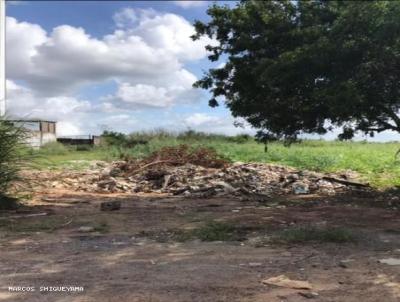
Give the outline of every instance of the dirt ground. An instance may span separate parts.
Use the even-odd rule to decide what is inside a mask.
[[[334,197],[306,196],[289,196],[263,201],[245,201],[232,197],[202,199],[146,195],[88,194],[58,190],[37,193],[24,210],[0,214],[0,301],[58,301],[62,302],[105,301],[213,301],[292,302],[296,301],[379,302],[400,301],[400,266],[379,263],[379,259],[400,258],[400,228],[399,211],[393,208],[377,207],[370,197],[338,196]],[[271,236],[285,229],[306,225],[321,227],[341,227],[352,232],[356,239],[349,242],[282,242],[271,240]],[[234,226],[238,236],[223,241],[204,241],[198,238],[182,238],[182,232],[190,233],[211,221],[224,222]],[[262,280],[284,274],[289,279],[309,281],[313,288],[309,291],[262,284]],[[76,286],[85,288],[79,292],[40,292],[40,287]],[[100,211],[100,202],[119,199],[123,205],[120,210],[109,212]],[[14,292],[9,290],[10,286],[35,287],[35,292]],[[27,216],[42,213],[47,215]]]

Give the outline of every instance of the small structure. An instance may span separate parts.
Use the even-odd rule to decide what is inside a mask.
[[[26,140],[27,144],[34,148],[39,148],[45,144],[51,142],[57,141],[56,132],[56,121],[50,121],[38,119],[11,119],[13,120],[8,119],[7,121],[15,125],[15,126],[25,128],[27,131],[27,136]]]
[[[100,145],[101,141],[101,137],[100,136],[90,135],[79,135],[75,136],[68,136],[58,137],[57,140],[58,142],[63,144],[66,145],[73,145],[77,146],[84,145],[95,146]]]

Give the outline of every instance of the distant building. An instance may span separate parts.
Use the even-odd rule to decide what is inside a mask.
[[[21,127],[27,130],[27,134],[26,143],[34,148],[39,148],[45,144],[51,142],[57,141],[56,132],[56,121],[50,121],[38,119],[9,119],[6,121],[13,123],[16,127]]]

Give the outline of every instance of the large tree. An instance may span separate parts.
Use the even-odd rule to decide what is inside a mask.
[[[222,98],[235,117],[242,117],[259,130],[264,138],[294,140],[300,133],[312,133],[323,134],[335,127],[340,127],[343,131],[339,137],[344,139],[351,138],[357,130],[369,135],[387,130],[400,131],[400,7],[400,1],[242,1],[234,8],[213,4],[207,12],[211,19],[208,23],[197,21],[195,25],[196,33],[193,40],[205,35],[220,41],[218,46],[207,45],[211,61],[227,61],[223,67],[209,70],[194,86],[210,90],[213,96],[209,106],[218,106],[218,96]]]

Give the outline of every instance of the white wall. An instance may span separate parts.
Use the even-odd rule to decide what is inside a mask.
[[[50,142],[55,142],[57,139],[55,134],[53,133],[44,133],[43,132],[42,137],[41,145],[43,145]]]
[[[29,132],[25,141],[27,145],[31,146],[31,147],[36,149],[39,148],[45,144],[50,142],[54,142],[58,139],[56,139],[56,135],[52,133],[42,133],[34,131],[30,131],[32,132]]]

